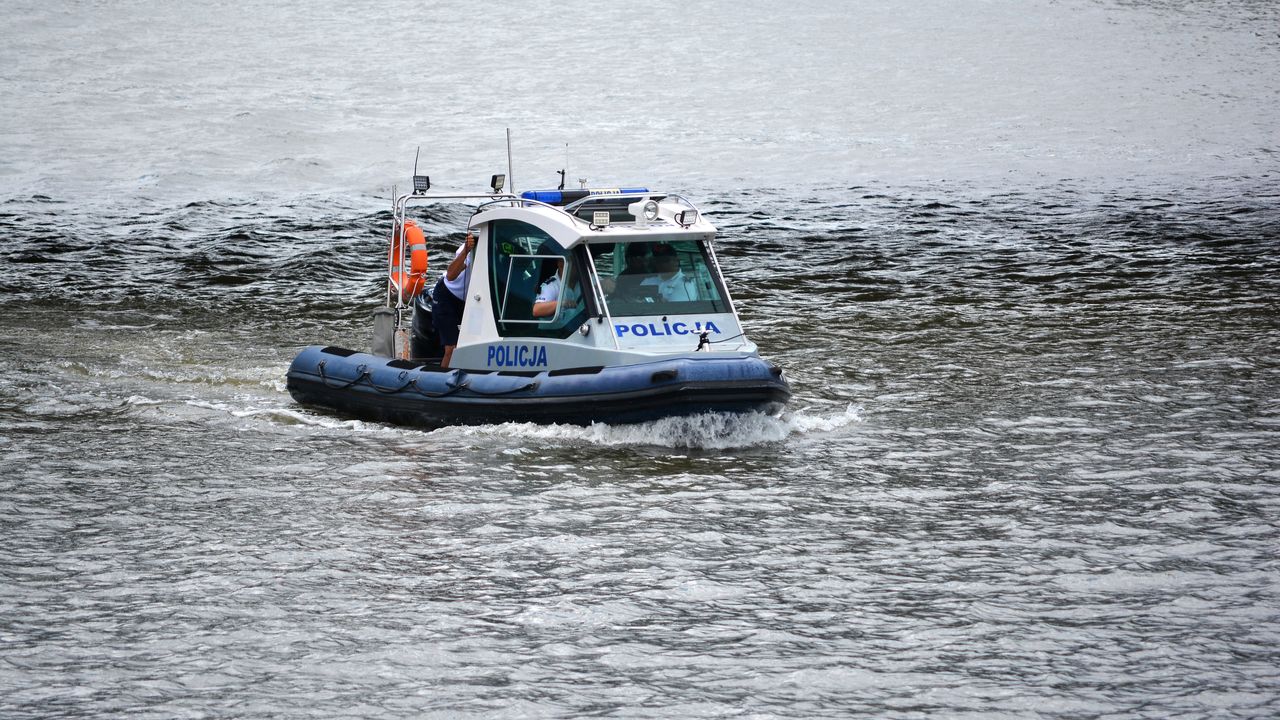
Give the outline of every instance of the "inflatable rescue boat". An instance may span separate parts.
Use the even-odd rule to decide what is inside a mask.
[[[287,371],[287,388],[297,403],[360,419],[423,427],[504,422],[571,423],[630,423],[709,412],[780,412],[791,395],[781,367],[763,359],[743,331],[712,248],[716,230],[691,202],[680,195],[637,188],[502,192],[503,176],[494,176],[489,193],[432,194],[428,177],[414,175],[414,191],[394,197],[385,306],[376,310],[372,352],[320,345],[303,348]],[[474,205],[466,230],[475,245],[464,277],[453,282],[465,291],[456,345],[448,358],[433,323],[434,306],[425,234],[410,216],[411,208],[442,202]]]

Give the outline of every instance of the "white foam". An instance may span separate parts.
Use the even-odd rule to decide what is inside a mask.
[[[249,418],[263,420],[279,425],[293,425],[363,433],[394,434],[412,434],[420,431],[416,429],[354,419],[350,419],[285,408],[251,408],[233,411],[232,415],[238,418]]]
[[[261,420],[278,425],[294,425],[355,432],[418,434],[480,438],[509,438],[546,443],[609,446],[654,446],[671,448],[718,449],[743,448],[777,443],[800,436],[808,436],[834,432],[862,420],[861,407],[849,405],[840,411],[821,411],[805,408],[775,416],[760,413],[734,414],[711,413],[685,417],[672,417],[639,424],[619,425],[595,423],[585,426],[562,424],[506,423],[472,426],[450,426],[427,432],[417,428],[403,427],[320,414],[298,407],[271,407],[239,406],[225,402],[191,399],[184,404],[241,419]]]
[[[153,406],[162,404],[164,401],[139,395],[131,395],[124,400],[124,405],[135,406]]]
[[[300,408],[286,407],[270,407],[238,406],[231,403],[191,399],[184,403],[189,406],[211,411],[237,419],[260,420],[278,426],[300,426],[352,432],[395,433],[412,433],[416,430],[377,423],[318,414]]]
[[[674,448],[719,449],[743,448],[781,442],[794,436],[831,432],[861,420],[861,408],[850,405],[841,412],[823,414],[802,410],[777,416],[754,413],[737,415],[713,413],[684,417],[675,417],[631,425],[611,425],[598,423],[582,426],[556,424],[508,423],[469,427],[446,428],[436,432],[485,437],[511,437],[553,442],[563,442],[610,446],[654,446]]]

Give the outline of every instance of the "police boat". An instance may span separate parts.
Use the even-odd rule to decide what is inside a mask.
[[[503,192],[504,175],[493,175],[490,191],[479,193],[431,193],[429,177],[414,175],[414,190],[394,196],[385,306],[375,311],[372,353],[321,344],[302,349],[287,371],[287,389],[298,403],[360,419],[421,427],[508,422],[621,424],[703,413],[780,413],[791,395],[781,367],[762,358],[745,334],[721,274],[713,246],[716,230],[690,201],[678,194],[630,188]],[[445,350],[433,325],[433,304],[425,234],[409,213],[427,203],[464,203],[475,207],[466,229],[475,246],[460,285],[465,290],[457,341],[444,367]]]

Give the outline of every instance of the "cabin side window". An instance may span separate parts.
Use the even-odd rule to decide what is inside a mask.
[[[498,220],[491,225],[490,239],[492,304],[499,333],[504,336],[566,337],[586,320],[587,309],[582,290],[581,268],[573,254],[565,250],[545,232],[530,224],[513,220]]]
[[[593,245],[591,251],[611,315],[616,317],[728,312],[721,283],[703,243],[693,240],[668,242],[638,241],[601,246]]]

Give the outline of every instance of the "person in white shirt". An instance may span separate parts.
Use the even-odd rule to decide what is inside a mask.
[[[433,306],[432,322],[438,334],[443,347],[442,367],[449,367],[452,354],[457,344],[464,307],[466,272],[469,268],[476,241],[473,235],[468,233],[464,242],[432,291]]]
[[[569,281],[567,287],[562,279],[564,268],[564,260],[556,260],[554,274],[542,283],[533,305],[532,314],[535,318],[550,318],[555,316],[559,307],[573,308],[577,306],[580,295],[576,286],[576,282]]]
[[[678,257],[674,248],[667,244],[659,244],[654,247],[653,253],[655,274],[641,282],[641,286],[657,286],[657,294],[665,301],[690,301],[699,299],[694,279],[685,275],[680,267]]]

